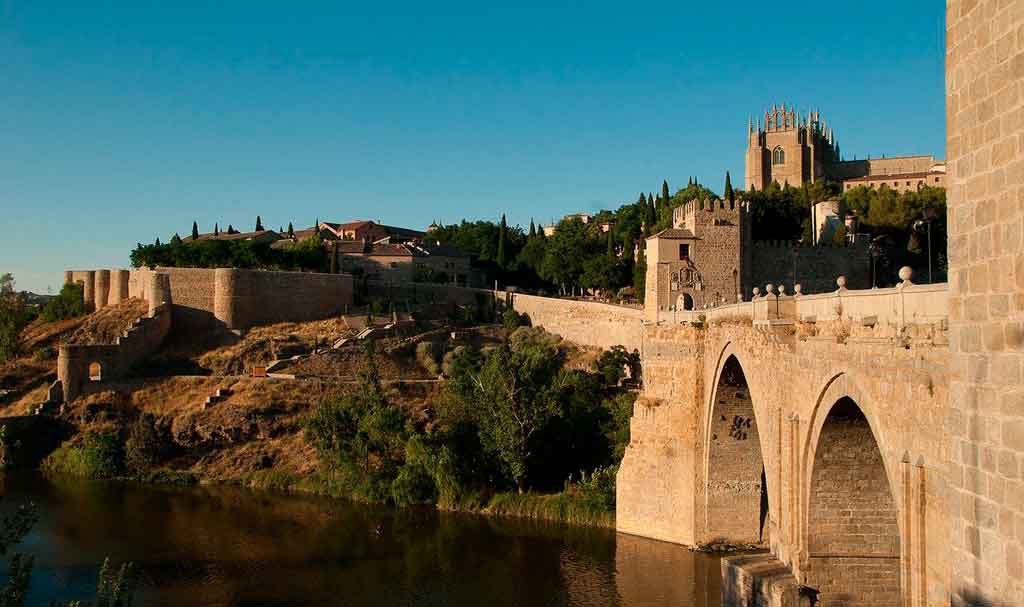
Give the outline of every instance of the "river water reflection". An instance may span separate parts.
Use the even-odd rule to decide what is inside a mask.
[[[37,557],[29,605],[48,605],[51,599],[92,598],[97,570],[104,557],[135,563],[141,575],[135,606],[221,605],[225,606],[316,605],[388,606],[621,605],[631,607],[663,605],[712,607],[720,604],[719,559],[668,544],[597,530],[422,511],[398,511],[326,499],[255,492],[233,487],[166,488],[114,483],[49,481],[35,475],[6,476],[0,508],[6,512],[24,501],[36,502],[42,519],[20,548]]]

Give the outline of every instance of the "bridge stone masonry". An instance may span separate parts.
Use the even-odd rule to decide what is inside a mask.
[[[645,325],[642,350],[644,386],[631,422],[631,440],[618,475],[617,524],[619,531],[694,546],[721,544],[769,548],[769,555],[725,560],[724,591],[743,605],[753,592],[764,604],[797,605],[801,586],[828,605],[928,605],[940,601],[948,585],[946,474],[950,445],[946,426],[949,378],[948,331],[945,317],[946,285],[913,285],[908,268],[897,288],[836,292],[811,296],[779,295],[780,288],[769,284],[753,300],[700,312],[678,312]],[[771,580],[767,586],[728,582],[742,579]]]
[[[694,546],[719,543],[763,546],[767,553],[723,559],[723,601],[729,605],[942,605],[985,607],[1024,605],[1024,223],[1024,0],[948,0],[947,5],[946,89],[948,176],[949,285],[915,286],[906,268],[896,289],[845,290],[844,280],[834,293],[806,296],[765,284],[750,301],[697,312],[647,305],[642,340],[644,390],[633,410],[631,440],[618,475],[617,526],[623,532]],[[648,294],[665,287],[648,284]]]

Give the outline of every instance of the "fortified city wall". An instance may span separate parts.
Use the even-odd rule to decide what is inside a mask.
[[[144,294],[154,274],[167,276],[173,308],[174,327],[179,330],[207,330],[220,324],[229,329],[244,329],[257,325],[288,321],[296,322],[319,319],[342,312],[345,306],[353,304],[353,281],[350,275],[250,270],[227,268],[212,269],[159,267],[154,270],[97,270],[65,272],[65,280],[84,283],[84,299],[94,310],[134,296],[149,300]],[[110,288],[110,276],[115,276],[116,290]]]
[[[55,402],[73,400],[83,392],[89,382],[106,381],[124,376],[136,362],[157,349],[167,336],[172,326],[172,302],[170,285],[167,274],[149,273],[137,278],[140,293],[149,305],[148,315],[138,319],[112,344],[87,345],[83,344],[61,344],[58,351],[57,381],[51,386],[48,401]],[[124,287],[118,292],[123,294],[127,289],[127,282],[120,282]]]

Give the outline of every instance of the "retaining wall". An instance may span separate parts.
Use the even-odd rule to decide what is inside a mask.
[[[643,330],[643,310],[601,303],[550,298],[514,293],[508,293],[514,311],[528,316],[532,325],[544,327],[547,331],[558,334],[575,343],[607,349],[620,344],[629,350],[641,350]]]

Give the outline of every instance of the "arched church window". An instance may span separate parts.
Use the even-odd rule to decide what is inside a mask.
[[[785,153],[782,147],[776,147],[772,153],[772,163],[777,165],[785,163]]]

